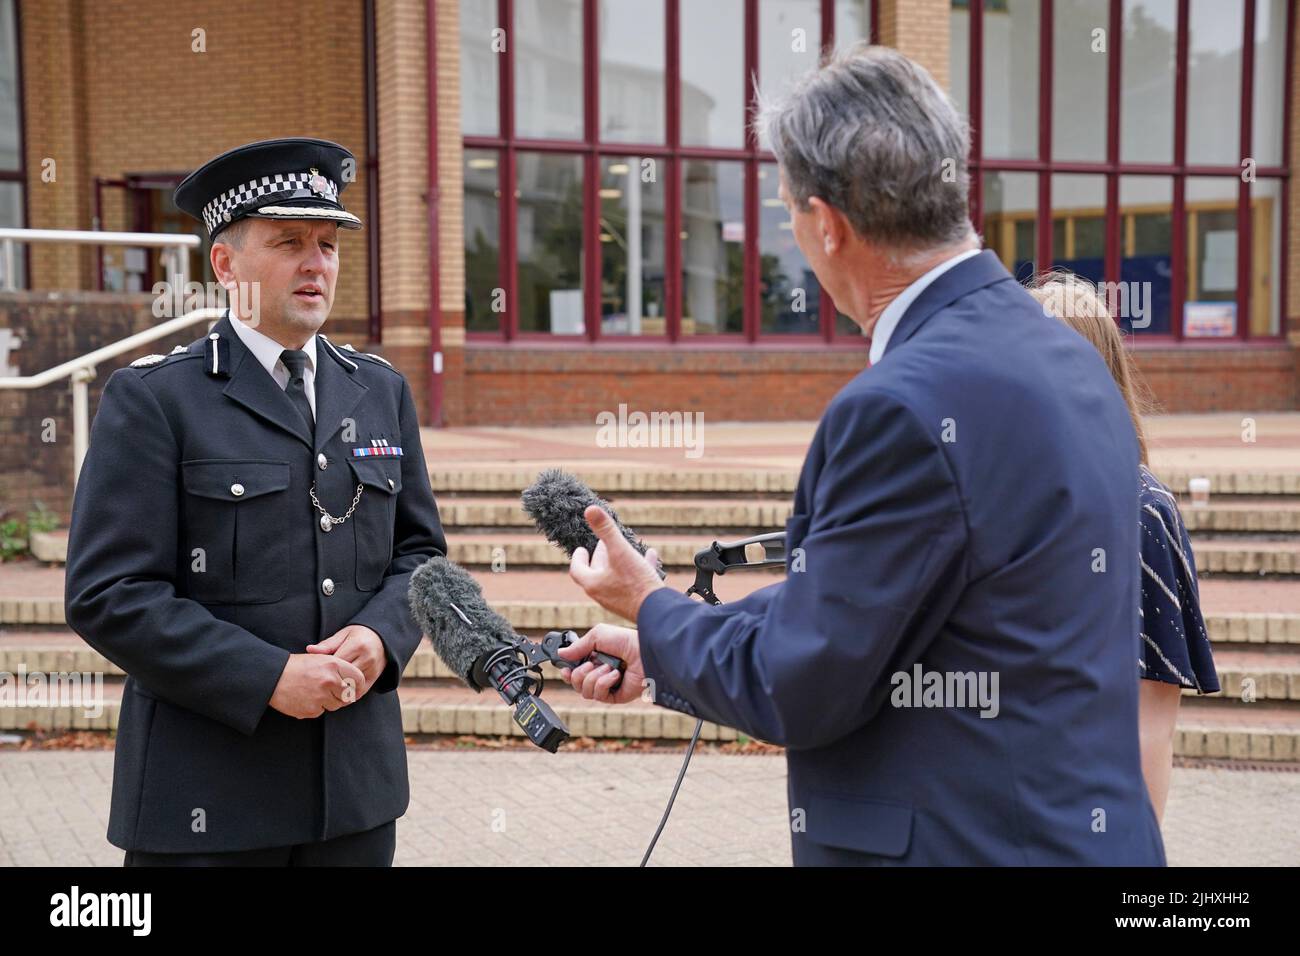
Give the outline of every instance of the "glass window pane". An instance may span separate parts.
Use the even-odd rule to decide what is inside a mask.
[[[1105,279],[1105,177],[1100,175],[1057,174],[1051,178],[1051,190],[1053,233],[1053,264],[1098,284]]]
[[[683,272],[682,335],[734,333],[743,332],[743,264],[744,258],[743,163],[726,161],[686,160],[683,164],[683,227],[681,236]]]
[[[820,0],[763,0],[759,6],[759,62],[760,88],[765,96],[776,96],[787,90],[793,81],[817,66],[820,43]]]
[[[1189,177],[1186,182],[1187,284],[1183,320],[1183,333],[1186,338],[1208,338],[1229,337],[1236,334],[1237,247],[1238,243],[1237,218],[1238,179],[1234,178],[1207,178]]]
[[[1005,13],[988,12],[984,18],[983,83],[983,118],[982,147],[985,157],[1010,158],[1034,158],[1038,156],[1039,0],[1007,0]]]
[[[984,218],[983,235],[985,247],[995,251],[1005,266],[1019,281],[1026,282],[1035,273],[1036,241],[1037,173],[986,172],[983,179],[983,210]]]
[[[1256,7],[1252,123],[1253,127],[1253,156],[1260,165],[1280,165],[1282,161],[1282,139],[1284,122],[1285,84],[1286,20],[1287,6],[1285,0],[1257,0]]]
[[[665,246],[663,181],[659,175],[660,161],[653,158],[623,157],[602,159],[600,191],[601,210],[599,238],[602,264],[601,289],[601,334],[662,335],[666,333],[665,316],[664,260]]]
[[[1244,26],[1244,9],[1242,0],[1190,0],[1187,141],[1188,163],[1236,165],[1240,159],[1241,45]]]
[[[493,31],[498,27],[497,4],[473,0],[459,0],[459,34],[461,117],[461,131],[467,135],[497,135],[499,131],[499,72],[504,36],[494,36]]]
[[[949,71],[949,93],[962,115],[969,115],[970,108],[969,99],[970,40],[968,4],[953,3],[950,19]]]
[[[500,220],[499,155],[494,151],[465,149],[464,154],[464,193],[465,323],[467,331],[498,331],[506,305],[501,287],[499,267],[500,247],[499,234]]]
[[[517,136],[535,138],[582,139],[583,133],[582,36],[582,0],[516,0],[514,7],[515,24],[511,36],[515,52],[515,125]]]
[[[22,166],[20,136],[17,56],[16,43],[16,20],[12,0],[0,0],[0,168],[17,171]]]
[[[1120,318],[1121,328],[1135,334],[1168,334],[1172,331],[1170,317],[1172,286],[1172,209],[1173,187],[1171,178],[1156,176],[1122,176],[1120,180],[1120,202],[1122,246],[1120,279],[1130,306]]]
[[[1052,155],[1055,159],[1085,161],[1105,160],[1108,51],[1107,37],[1109,0],[1056,0],[1053,9],[1053,110]]]
[[[1261,179],[1252,184],[1251,191],[1252,254],[1250,304],[1250,333],[1252,337],[1280,335],[1281,233],[1284,218],[1281,202],[1281,181],[1276,179]]]
[[[1176,56],[1177,0],[1124,0],[1121,66],[1121,105],[1120,154],[1124,162],[1172,162],[1174,130],[1174,87]]]
[[[764,164],[758,168],[760,203],[760,273],[761,334],[818,334],[820,330],[819,320],[820,284],[796,244],[789,214],[778,196],[779,178],[776,164]]]
[[[665,13],[663,0],[601,0],[598,15],[600,62],[599,77],[600,139],[608,141],[662,144],[665,140]]]
[[[739,148],[744,146],[745,98],[743,42],[743,0],[711,0],[707,3],[681,3],[680,22],[681,102],[680,106],[681,138],[683,144]]]
[[[835,0],[834,11],[834,45],[836,49],[843,49],[853,46],[857,41],[870,40],[871,0]]]
[[[518,248],[518,327],[520,331],[578,335],[585,333],[582,272],[583,227],[582,216],[582,160],[581,156],[520,153],[517,158],[518,204],[517,238]]]
[[[174,186],[152,185],[140,190],[136,195],[142,195],[149,208],[147,231],[154,232],[192,234],[194,230],[194,220],[175,205],[173,198]],[[191,249],[187,254],[187,275],[189,280],[205,283],[215,280],[210,261],[211,242],[203,236],[201,246]],[[144,250],[151,259],[155,277],[165,278],[166,266],[161,249],[153,248]],[[6,220],[0,224],[10,225]]]
[[[23,185],[15,182],[2,182],[0,186],[0,227],[21,228],[27,226],[23,219]],[[13,287],[17,289],[27,288],[26,275],[26,265],[27,249],[25,243],[13,243],[14,276]],[[0,257],[0,286],[8,277],[3,275],[4,265]]]

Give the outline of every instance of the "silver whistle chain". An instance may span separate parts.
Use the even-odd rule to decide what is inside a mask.
[[[343,516],[335,517],[329,514],[320,503],[315,494],[315,484],[313,480],[310,490],[310,498],[317,510],[321,512],[320,525],[323,531],[329,532],[333,526],[342,524],[354,511],[363,493],[364,485],[359,483],[351,506]]]

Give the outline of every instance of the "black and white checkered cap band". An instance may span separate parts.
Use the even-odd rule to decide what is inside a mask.
[[[203,218],[210,234],[219,226],[232,220],[237,210],[249,205],[264,205],[257,200],[274,196],[282,200],[296,198],[323,198],[338,202],[338,185],[317,172],[275,174],[261,177],[227,190],[204,206]],[[311,188],[313,180],[324,183],[324,192],[317,192]]]

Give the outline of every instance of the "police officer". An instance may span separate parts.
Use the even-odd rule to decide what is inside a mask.
[[[396,686],[422,635],[409,610],[407,587],[412,570],[447,549],[423,457],[413,396],[405,377],[383,359],[334,342],[320,332],[333,300],[339,263],[338,229],[362,226],[338,201],[354,157],[335,142],[297,138],[251,143],[215,157],[178,185],[174,201],[209,229],[213,271],[236,304],[205,335],[167,356],[150,355],[112,373],[105,386],[76,490],[68,550],[65,598],[67,623],[92,646],[127,672],[116,744],[108,840],[126,851],[125,865],[390,865],[397,819],[409,805],[407,762]]]

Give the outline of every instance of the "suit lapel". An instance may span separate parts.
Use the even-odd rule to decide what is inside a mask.
[[[331,344],[318,334],[316,346],[317,355],[315,385],[316,411],[315,452],[319,452],[334,434],[342,428],[344,420],[358,404],[369,388],[356,380],[355,373],[345,368]]]
[[[951,268],[923,290],[914,302],[908,307],[888,341],[884,354],[906,341],[935,313],[974,291],[1001,281],[1015,281],[993,251],[986,249]]]
[[[299,412],[285,392],[243,343],[232,326],[232,321],[228,311],[213,329],[229,340],[231,366],[233,370],[231,380],[224,390],[224,394],[262,418],[296,436],[307,446],[311,447],[311,437]]]

